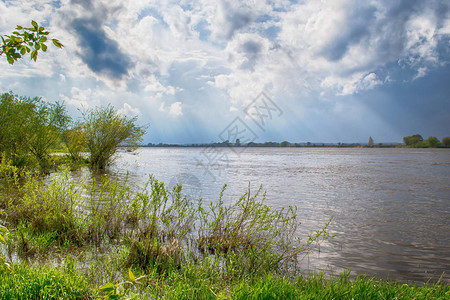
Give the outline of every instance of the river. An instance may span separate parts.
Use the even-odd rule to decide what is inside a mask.
[[[422,283],[430,280],[435,281],[441,276],[448,281],[450,268],[450,149],[368,148],[140,148],[135,153],[121,152],[110,171],[123,176],[128,171],[129,182],[136,186],[142,186],[150,174],[172,186],[176,182],[182,183],[187,194],[194,199],[201,197],[207,202],[216,200],[223,185],[228,184],[224,197],[225,201],[233,202],[247,190],[249,183],[255,192],[261,184],[267,192],[266,204],[276,207],[296,205],[302,222],[301,235],[320,229],[331,216],[330,232],[337,235],[320,245],[320,251],[309,255],[301,262],[305,272],[322,270],[328,274],[336,274],[344,270],[350,270],[353,275],[366,273],[383,278]]]

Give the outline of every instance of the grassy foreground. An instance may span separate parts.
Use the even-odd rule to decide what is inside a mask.
[[[171,191],[161,182],[152,177],[141,191],[136,192],[115,180],[94,176],[81,183],[73,181],[68,170],[62,170],[48,177],[36,176],[29,172],[18,169],[3,161],[0,166],[0,220],[3,226],[0,232],[1,251],[0,264],[0,299],[450,299],[450,289],[445,283],[417,286],[362,277],[350,280],[348,273],[327,280],[321,275],[303,277],[298,267],[300,258],[328,236],[327,225],[303,239],[296,237],[297,228],[300,224],[295,207],[276,210],[264,204],[265,195],[260,189],[253,193],[249,190],[233,203],[225,203],[221,194],[216,201],[209,203],[185,198],[179,185]]]
[[[420,287],[391,281],[386,282],[364,277],[350,280],[348,274],[343,274],[338,277],[326,280],[320,275],[305,278],[300,276],[290,279],[274,275],[270,273],[263,276],[255,276],[223,282],[219,276],[210,276],[201,273],[201,270],[190,270],[186,272],[171,272],[164,277],[154,276],[149,276],[138,290],[131,284],[125,288],[120,285],[114,285],[113,290],[99,289],[89,283],[88,278],[65,266],[57,267],[39,267],[26,264],[18,264],[13,267],[13,273],[5,270],[0,271],[0,299],[147,299],[450,299],[450,288],[441,284],[434,284]]]

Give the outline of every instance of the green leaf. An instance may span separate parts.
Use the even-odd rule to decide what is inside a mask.
[[[111,282],[107,283],[101,287],[100,286],[100,290],[105,290],[110,289],[115,287],[116,286],[112,283]]]
[[[36,51],[40,50],[41,46],[39,43],[35,43],[35,45],[34,45],[36,50],[38,50]]]
[[[114,291],[115,285],[112,283],[108,283],[99,288],[101,291],[105,292]]]
[[[32,59],[36,62],[38,52],[35,50],[31,53],[31,59]]]
[[[17,30],[21,30],[24,28],[22,26],[18,25],[16,27]]]
[[[4,263],[4,264],[9,271],[12,271],[12,269],[9,263],[5,262]]]
[[[41,32],[45,30],[45,28],[43,27],[39,27],[38,31]]]
[[[57,39],[52,39],[53,44],[57,47],[60,48],[64,47],[63,46]]]
[[[38,27],[37,21],[36,23],[33,19],[31,23],[32,25],[36,30]]]
[[[43,44],[41,44],[41,47],[44,52],[48,51],[47,50],[47,45]]]
[[[14,63],[14,59],[11,57],[9,56],[8,55],[7,60],[9,64],[13,64]]]
[[[135,277],[132,271],[131,270],[130,268],[128,274],[130,281],[134,282],[135,281]]]
[[[47,41],[47,37],[43,36],[39,39],[39,43],[43,43]]]

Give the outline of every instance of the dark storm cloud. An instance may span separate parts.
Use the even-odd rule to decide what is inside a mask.
[[[437,20],[438,28],[442,26],[447,17],[450,4],[438,0],[434,1],[402,0],[404,1],[386,1],[385,4],[387,11],[385,17],[380,17],[379,12],[376,7],[367,4],[363,2],[353,5],[352,9],[348,12],[347,22],[345,26],[332,42],[323,49],[322,55],[333,61],[339,61],[348,51],[351,46],[359,44],[367,45],[372,40],[377,40],[375,47],[380,60],[389,60],[399,56],[405,49],[407,43],[406,30],[406,25],[413,15],[428,10],[435,16]]]
[[[252,21],[253,17],[249,12],[244,11],[237,8],[233,8],[228,2],[222,0],[222,8],[225,18],[228,27],[225,30],[225,38],[228,40],[233,37],[235,32],[244,27]]]
[[[81,6],[85,9],[88,10],[92,10],[94,8],[93,4],[91,0],[70,0],[71,4],[77,4]]]
[[[87,16],[80,18],[73,18],[69,23],[70,28],[74,31],[79,40],[80,49],[77,53],[83,61],[93,72],[104,75],[113,79],[120,79],[127,75],[129,70],[134,65],[130,58],[121,51],[118,43],[107,36],[103,26],[109,15],[119,8],[116,7],[109,10],[101,6],[97,7],[90,0],[72,0],[71,4],[78,5],[82,8],[82,15]]]
[[[229,22],[230,26],[227,33],[227,38],[230,39],[234,34],[234,32],[242,28],[246,25],[251,21],[251,16],[243,13],[237,12],[235,12],[232,14],[227,15],[227,21]]]
[[[370,31],[376,10],[374,7],[363,7],[354,9],[349,16],[349,21],[346,28],[344,28],[331,45],[324,49],[323,53],[329,60],[334,61],[340,60],[345,54],[350,46],[354,44],[360,43],[362,39],[368,35]]]
[[[245,42],[240,46],[240,47],[239,51],[244,53],[247,59],[247,61],[241,65],[242,70],[243,69],[247,69],[254,70],[254,68],[262,47],[260,43],[250,40]]]
[[[97,20],[87,19],[76,19],[72,22],[72,26],[75,30],[79,38],[79,44],[82,50],[78,52],[84,63],[86,63],[91,70],[97,73],[101,73],[115,79],[119,79],[126,75],[128,71],[133,65],[130,59],[120,51],[119,46],[116,41],[109,39],[99,25]]]
[[[413,81],[399,84],[384,86],[372,91],[366,93],[363,101],[370,110],[382,117],[392,128],[396,128],[403,136],[419,133],[425,137],[432,136],[444,137],[449,135],[450,121],[450,102],[448,96],[450,93],[450,85],[448,85],[448,78],[450,78],[450,68],[446,67],[441,67],[431,72],[426,76]],[[405,70],[397,66],[396,71],[406,77]]]

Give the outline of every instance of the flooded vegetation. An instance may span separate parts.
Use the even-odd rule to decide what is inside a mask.
[[[336,237],[330,236],[330,220],[326,221],[306,237],[301,235],[300,212],[295,205],[287,205],[276,208],[269,206],[266,191],[248,185],[245,193],[231,202],[225,196],[228,187],[223,186],[215,199],[210,201],[189,198],[179,183],[171,188],[151,175],[143,185],[128,183],[133,175],[108,176],[87,172],[84,179],[65,167],[46,177],[12,166],[3,160],[1,167],[2,188],[1,219],[9,230],[3,231],[2,260],[2,299],[9,299],[24,295],[28,297],[51,298],[60,295],[72,299],[92,298],[98,296],[110,299],[132,297],[136,298],[239,299],[266,297],[274,294],[288,298],[338,296],[344,299],[369,297],[373,294],[406,299],[413,297],[424,299],[446,297],[450,291],[444,276],[422,287],[371,278],[355,277],[348,272],[332,276],[319,273],[308,274],[302,266],[305,256],[315,253]]]

